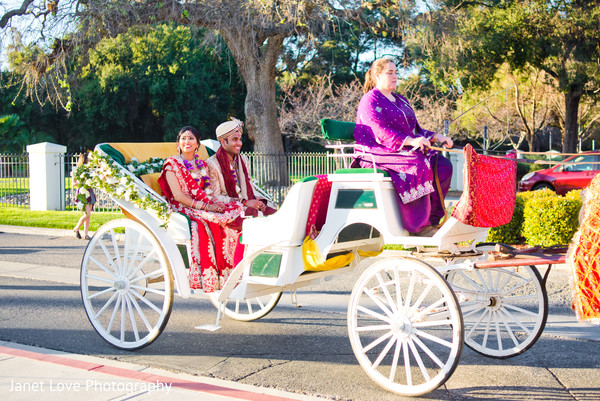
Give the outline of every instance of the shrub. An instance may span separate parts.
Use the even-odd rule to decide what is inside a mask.
[[[514,244],[519,242],[521,237],[521,230],[523,219],[523,212],[524,202],[522,197],[518,194],[515,201],[515,208],[510,222],[504,225],[490,228],[488,232],[487,241],[490,242],[497,242],[507,244]]]
[[[531,197],[525,204],[523,212],[523,226],[522,233],[528,244],[533,245],[549,246],[558,245],[565,245],[569,243],[578,228],[578,216],[581,205],[581,199],[572,194],[564,197],[557,196],[543,197]]]
[[[521,241],[523,236],[522,231],[524,215],[524,208],[526,203],[531,199],[534,199],[557,196],[554,192],[549,189],[542,189],[542,190],[517,193],[515,201],[515,208],[510,222],[501,226],[491,228],[488,232],[487,241],[492,242],[497,242],[507,244],[515,244]]]

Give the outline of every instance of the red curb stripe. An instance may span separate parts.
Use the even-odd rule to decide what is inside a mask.
[[[168,377],[127,369],[87,362],[69,358],[50,355],[29,351],[0,346],[0,353],[20,358],[25,358],[74,368],[89,371],[97,372],[109,375],[151,383],[160,383],[171,384],[171,388],[179,388],[187,390],[202,392],[250,401],[298,401],[293,399],[265,394],[256,393],[204,383]]]

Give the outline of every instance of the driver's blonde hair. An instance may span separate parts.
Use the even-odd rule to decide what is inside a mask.
[[[385,58],[380,58],[374,61],[365,76],[365,81],[363,87],[363,91],[365,94],[376,86],[376,75],[380,74],[385,68],[389,63],[395,63],[391,59],[383,57]]]

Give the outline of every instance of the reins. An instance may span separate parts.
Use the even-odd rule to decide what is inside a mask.
[[[484,155],[486,156],[499,159],[509,160],[517,162],[532,164],[543,164],[566,165],[573,165],[596,164],[600,164],[600,162],[569,162],[549,160],[536,160],[521,158],[511,158],[506,156],[492,155]],[[428,148],[442,152],[459,153],[463,153],[463,149],[458,149],[452,148],[450,149],[441,147],[433,146],[429,146]],[[569,156],[582,155],[582,153],[556,153],[551,156]],[[517,152],[521,154],[540,155],[548,155],[544,152]]]

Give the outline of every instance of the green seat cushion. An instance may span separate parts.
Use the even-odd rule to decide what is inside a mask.
[[[124,157],[121,152],[115,149],[111,146],[107,144],[102,144],[98,146],[101,150],[109,156],[116,162],[123,166],[125,165],[125,161]]]
[[[354,141],[354,131],[356,124],[352,122],[339,121],[330,119],[322,119],[320,123],[323,136],[326,139],[333,140],[350,141]]]
[[[347,168],[345,169],[340,169],[335,171],[334,174],[371,174],[374,172],[373,168]],[[377,173],[381,173],[385,175],[383,176],[389,177],[389,175],[387,171],[380,169],[376,169]]]

